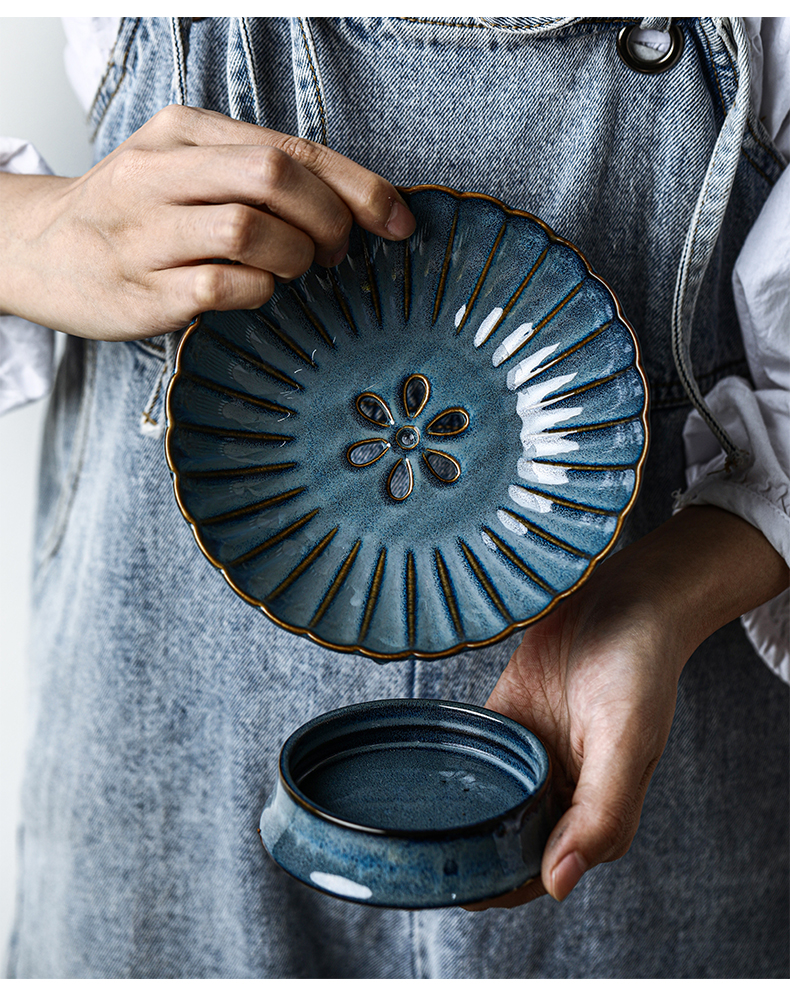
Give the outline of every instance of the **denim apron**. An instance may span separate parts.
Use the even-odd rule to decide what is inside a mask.
[[[411,660],[385,665],[328,651],[278,628],[236,596],[200,553],[175,503],[159,435],[173,338],[123,343],[70,340],[50,407],[43,457],[34,592],[32,736],[24,798],[19,909],[9,968],[16,977],[242,978],[269,977],[784,977],[788,969],[788,691],[758,660],[735,622],[700,647],[682,675],[674,727],[645,802],[639,833],[625,859],[592,870],[560,906],[547,898],[510,912],[376,910],[335,900],[290,880],[262,851],[256,832],[260,810],[275,779],[278,748],[293,729],[316,714],[351,702],[412,695],[483,703],[519,639],[429,664]],[[168,102],[184,102],[319,140],[400,185],[431,183],[490,194],[537,215],[578,246],[617,292],[641,342],[651,393],[652,444],[641,494],[623,538],[637,538],[671,515],[672,492],[684,485],[682,427],[692,398],[728,374],[748,374],[729,286],[734,259],[783,163],[748,110],[748,63],[741,25],[682,18],[683,58],[666,73],[639,74],[619,57],[615,41],[624,19],[125,19],[91,114],[101,158]]]

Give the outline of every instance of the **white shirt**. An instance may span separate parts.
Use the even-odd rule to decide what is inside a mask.
[[[684,430],[688,487],[677,502],[676,510],[692,504],[712,504],[735,513],[757,526],[790,566],[790,171],[785,170],[774,187],[738,256],[733,276],[734,295],[752,383],[733,376],[718,382],[705,401],[735,442],[750,453],[750,461],[731,474],[724,471],[724,455],[717,440],[696,411],[691,412]],[[781,153],[790,160],[790,18],[744,18],[752,55],[752,108],[759,108],[761,122]],[[47,394],[54,375],[53,333],[22,319],[0,315],[0,413]],[[63,18],[68,42],[65,55],[67,73],[84,107],[88,108],[105,69],[117,33],[118,19],[110,17]],[[745,630],[764,662],[790,684],[790,590],[742,618]],[[49,173],[49,169],[31,145],[22,140],[0,139],[0,170],[26,174]],[[660,46],[660,39],[644,38],[645,44]]]

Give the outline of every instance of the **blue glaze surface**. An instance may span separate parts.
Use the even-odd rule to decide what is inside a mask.
[[[638,489],[647,444],[646,391],[635,338],[607,285],[592,273],[581,255],[537,220],[484,197],[424,187],[406,193],[419,225],[411,239],[393,244],[355,228],[347,258],[332,271],[314,266],[301,280],[282,286],[260,311],[204,314],[183,339],[168,397],[167,453],[180,505],[205,553],[238,593],[281,625],[330,647],[386,659],[414,655],[430,658],[495,641],[542,615],[579,584],[613,543]]]
[[[284,745],[280,760],[280,778],[261,816],[261,839],[278,865],[306,884],[344,898],[377,905],[410,908],[449,906],[483,900],[512,890],[539,874],[544,845],[556,819],[551,800],[549,757],[539,740],[524,727],[489,710],[447,701],[420,699],[400,699],[349,706],[316,718],[296,731]]]

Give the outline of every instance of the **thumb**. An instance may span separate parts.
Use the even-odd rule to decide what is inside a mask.
[[[643,744],[621,736],[617,738],[604,734],[586,744],[584,760],[570,808],[563,815],[549,837],[542,864],[542,882],[551,896],[560,902],[568,895],[587,870],[600,863],[621,857],[628,849],[636,833],[648,784],[659,757],[647,761]]]

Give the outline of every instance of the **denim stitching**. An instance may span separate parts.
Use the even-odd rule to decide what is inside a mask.
[[[724,114],[726,115],[726,107],[721,88],[719,75],[714,61],[713,54],[707,37],[703,32],[702,37],[709,56]],[[781,161],[777,157],[754,132],[751,123],[747,117],[747,126],[756,143],[763,149],[782,167]],[[774,182],[749,156],[742,146],[741,151],[746,159],[764,178],[773,187]],[[735,78],[736,87],[738,86],[739,80],[737,68],[733,63],[729,51],[725,45],[725,53],[729,62]]]
[[[774,182],[765,172],[749,155],[742,146],[740,152],[744,158],[766,181],[773,188]]]
[[[770,148],[757,134],[754,129],[751,120],[747,118],[747,127],[754,140],[761,148],[765,150],[768,154],[776,163],[783,171],[785,166],[775,151]]]
[[[238,21],[239,32],[245,53],[253,101],[253,112],[256,124],[261,125],[261,113],[260,98],[255,68],[254,49],[250,35],[248,18],[242,16]]]
[[[722,428],[716,419],[708,410],[701,395],[697,390],[696,383],[692,370],[687,366],[680,346],[676,347],[683,332],[682,315],[687,299],[689,284],[691,280],[691,269],[684,267],[693,257],[699,231],[699,218],[692,234],[688,254],[683,253],[683,262],[681,266],[681,274],[683,281],[683,287],[680,293],[678,315],[678,339],[673,336],[672,345],[674,358],[688,397],[716,434],[729,453],[738,453],[738,448]],[[714,151],[707,180],[701,196],[700,207],[700,218],[704,208],[710,186],[714,176],[716,155]]]
[[[141,428],[149,435],[158,435],[159,431],[160,423],[158,419],[153,418],[153,413],[156,406],[160,399],[167,370],[166,366],[163,366],[155,385],[152,393],[142,412],[140,422]]]
[[[93,99],[86,115],[86,119],[90,120],[100,96],[105,86],[109,75],[112,68],[115,64],[114,53],[116,47],[120,39],[125,20],[122,16],[119,20],[118,28],[115,39],[113,43],[104,73],[96,89]]]
[[[711,67],[718,92],[723,115],[727,115],[727,110],[721,86],[718,72],[711,47],[706,34],[704,27],[701,22],[701,30],[700,35],[708,53]],[[736,76],[736,87],[737,85],[737,74]]]
[[[322,144],[327,146],[327,122],[324,109],[319,81],[313,60],[308,40],[303,23],[304,19],[297,18],[308,62],[315,88],[321,122]]]
[[[183,32],[183,19],[175,17],[170,19],[170,26],[173,51],[173,59],[177,83],[176,96],[176,103],[183,106],[187,101],[185,58],[185,42]]]
[[[120,75],[112,92],[108,97],[104,107],[91,135],[90,140],[94,141],[112,102],[117,94],[126,75],[128,56],[133,42],[141,22],[143,18],[137,18],[130,34],[128,42],[124,51],[122,63],[120,69]],[[117,65],[114,60],[112,65]]]
[[[400,17],[396,19],[399,20],[412,23],[464,28],[476,28],[484,30],[493,30],[489,26],[474,22],[456,22],[447,20],[420,18]]]
[[[747,126],[751,135],[757,144],[765,150],[774,161],[778,164],[780,168],[785,167],[777,156],[756,134],[749,119],[747,117]],[[738,81],[738,73],[737,68],[733,62],[729,50],[725,45],[725,53],[735,76],[736,85]],[[756,111],[752,109],[753,114]]]
[[[97,364],[95,343],[87,339],[84,348],[85,355],[83,383],[79,411],[75,425],[74,439],[69,467],[55,508],[51,529],[42,547],[41,554],[35,572],[37,578],[41,576],[60,547],[67,528],[81,473],[83,469],[91,427],[90,414],[95,389]]]

